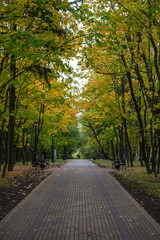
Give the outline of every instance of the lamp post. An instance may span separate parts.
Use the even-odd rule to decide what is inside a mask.
[[[54,162],[54,134],[50,135],[52,136],[52,162]]]
[[[37,132],[38,122],[34,122],[35,134],[35,142],[34,155],[34,161],[33,165],[36,166],[37,164]]]

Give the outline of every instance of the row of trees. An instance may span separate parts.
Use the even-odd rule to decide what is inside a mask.
[[[83,89],[81,102],[82,108],[81,123],[83,124],[82,133],[84,146],[82,148],[82,152],[88,156],[96,156],[105,158],[116,159],[123,161],[127,161],[128,165],[133,166],[133,161],[137,155],[140,160],[142,165],[145,165],[148,173],[154,172],[156,177],[159,172],[160,160],[160,59],[160,23],[159,19],[160,11],[159,1],[153,0],[141,0],[135,1],[121,0],[107,1],[100,0],[96,1],[89,1],[92,7],[85,25],[86,31],[90,33],[84,44],[83,53],[83,61],[89,70],[89,81]]]
[[[81,35],[76,18],[78,12],[76,4],[70,4],[67,0],[63,1],[37,0],[18,0],[12,1],[4,0],[0,2],[0,102],[0,166],[3,166],[3,175],[4,177],[7,166],[9,171],[13,170],[15,162],[21,160],[25,163],[26,161],[31,160],[31,156],[34,148],[35,137],[34,132],[34,122],[38,122],[37,140],[40,153],[44,151],[50,151],[52,142],[51,135],[53,132],[55,136],[55,146],[58,150],[61,158],[64,152],[70,154],[75,147],[78,140],[77,120],[76,117],[77,110],[74,106],[74,92],[72,88],[73,77],[72,70],[69,64],[69,59],[75,55],[77,51],[77,40]]]

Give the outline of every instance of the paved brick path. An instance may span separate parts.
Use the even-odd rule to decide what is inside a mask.
[[[117,181],[108,174],[106,169],[100,169],[88,160],[73,160],[68,163],[59,169],[53,169],[53,173],[46,179],[35,189],[0,222],[0,240],[30,240],[34,239],[39,240],[143,240],[160,240],[160,227],[120,185]]]

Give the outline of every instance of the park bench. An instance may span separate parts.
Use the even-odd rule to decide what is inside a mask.
[[[48,168],[49,166],[49,162],[38,162],[37,164],[36,162],[36,167],[40,167],[42,169]]]
[[[126,171],[126,164],[123,162],[116,161],[112,162],[112,168],[117,168],[115,169],[120,170],[122,168],[123,170],[123,167]]]

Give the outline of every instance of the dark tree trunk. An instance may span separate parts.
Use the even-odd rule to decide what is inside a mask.
[[[140,142],[140,153],[139,160],[141,164],[141,168],[142,167],[144,166],[143,162],[142,151],[142,147]]]
[[[113,126],[116,137],[117,142],[116,147],[116,159],[119,160],[119,147],[120,149],[119,144],[118,134],[114,125]]]
[[[129,159],[128,161],[128,156],[127,158],[127,163],[129,166],[129,160],[130,160],[130,164],[132,168],[133,164],[133,156],[131,147],[128,135],[128,134],[127,126],[126,119],[122,114],[123,125],[124,125],[125,141],[126,148],[126,152],[125,156],[126,154],[128,155],[128,153],[127,148],[129,151]],[[125,101],[125,91],[124,78],[121,78],[122,94],[122,108],[124,115],[126,114]],[[125,162],[125,159],[124,160]]]
[[[15,139],[15,97],[15,75],[16,67],[15,60],[14,56],[11,56],[11,75],[13,79],[13,83],[10,87],[9,105],[9,117],[8,134],[8,171],[13,171],[13,169],[15,161],[15,143],[14,145]]]
[[[87,127],[90,127],[92,130],[95,138],[98,144],[105,159],[107,159],[112,160],[111,156],[110,158],[109,156],[104,149],[100,141],[97,136],[96,132],[92,125],[91,124]]]
[[[119,126],[118,128],[120,141],[120,161],[123,162],[124,162],[125,158],[124,160],[124,137],[123,130],[123,126]]]
[[[7,133],[8,132],[4,131],[4,126],[6,121],[3,117],[0,133],[0,164],[5,164],[6,161],[6,167],[8,163],[7,151],[6,146],[7,146],[6,143]],[[8,102],[9,88],[8,88],[6,92],[5,102],[4,107],[4,113],[6,113],[7,109]],[[3,175],[4,178],[5,176],[5,168],[2,175]]]
[[[8,163],[8,140],[7,142],[8,138],[8,135],[7,137],[8,133],[6,133],[5,144],[5,161],[3,169],[2,176],[4,179],[6,171]]]
[[[113,140],[111,140],[111,143],[112,155],[113,160],[115,161],[116,159],[115,153]]]
[[[1,171],[1,167],[3,164],[4,159],[3,161],[4,157],[4,154],[3,156],[4,151],[4,149],[3,151],[4,147],[3,144],[4,146],[3,139],[3,132],[4,131],[0,130],[0,173]]]
[[[25,129],[23,129],[22,132],[22,160],[24,166],[26,161],[25,156]]]
[[[141,144],[142,150],[142,154],[145,164],[147,172],[149,175],[151,172],[149,162],[149,160],[146,155],[147,144],[146,141],[145,136],[143,123],[140,112],[138,106],[136,98],[134,92],[132,82],[131,74],[128,70],[126,73],[128,80],[131,93],[131,96],[134,103],[135,108],[137,115],[137,117],[139,125],[139,129],[141,137]],[[122,59],[124,63],[124,67],[125,65],[126,69],[128,69],[124,56],[122,56]]]

